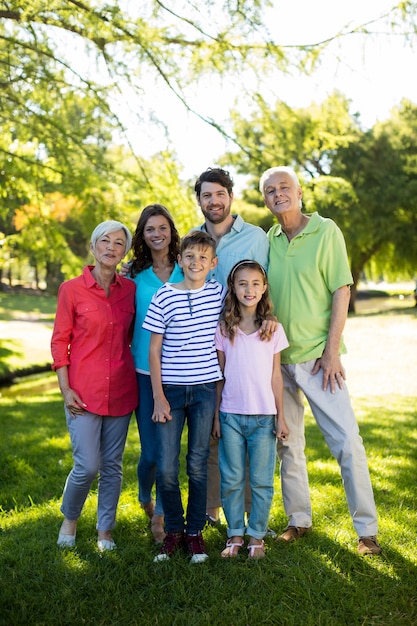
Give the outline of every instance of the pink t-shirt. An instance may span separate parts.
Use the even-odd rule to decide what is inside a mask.
[[[276,406],[271,384],[274,354],[279,353],[289,345],[283,328],[280,323],[270,341],[261,341],[259,330],[247,336],[238,328],[232,345],[229,339],[222,335],[219,323],[215,336],[215,345],[217,350],[224,352],[225,356],[225,369],[224,374],[225,380],[220,407],[222,412],[249,415],[276,415]]]

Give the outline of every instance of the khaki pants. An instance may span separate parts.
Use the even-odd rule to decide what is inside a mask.
[[[358,536],[372,536],[378,534],[377,515],[365,451],[346,385],[341,390],[337,387],[333,395],[328,387],[326,392],[322,390],[322,372],[312,375],[315,360],[292,365],[281,365],[284,383],[284,416],[289,429],[289,438],[284,442],[278,440],[277,449],[280,462],[282,494],[284,507],[291,526],[308,527],[312,525],[312,515],[305,453],[304,418],[304,395],[309,403],[313,414],[330,450],[340,467],[346,497],[353,524]]]

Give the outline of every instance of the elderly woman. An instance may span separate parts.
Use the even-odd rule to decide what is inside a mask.
[[[115,525],[116,512],[122,484],[122,459],[131,414],[138,404],[135,369],[130,347],[135,311],[135,283],[117,274],[116,268],[131,247],[131,233],[121,222],[111,220],[99,224],[92,233],[90,249],[95,259],[95,265],[85,267],[82,275],[63,283],[59,289],[55,323],[51,343],[53,362],[52,368],[56,371],[63,398],[67,425],[70,434],[74,463],[64,488],[61,511],[65,517],[59,533],[58,546],[74,548],[77,523],[92,483],[99,472],[97,526],[99,551],[110,550],[116,548],[111,532]]]

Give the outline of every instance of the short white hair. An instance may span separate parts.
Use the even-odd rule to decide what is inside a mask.
[[[295,171],[292,167],[286,166],[275,166],[277,167],[272,167],[266,170],[262,175],[260,179],[259,186],[260,192],[264,197],[264,188],[266,180],[276,173],[280,173],[283,172],[288,174],[293,180],[298,187],[300,186],[299,180],[297,175]]]
[[[118,221],[114,220],[107,220],[97,225],[93,232],[91,236],[91,244],[94,248],[98,240],[104,236],[110,233],[114,232],[118,230],[123,230],[126,237],[125,251],[124,254],[125,256],[131,248],[132,242],[132,236],[130,231],[125,225]]]

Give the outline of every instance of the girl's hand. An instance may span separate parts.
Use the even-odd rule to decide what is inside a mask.
[[[278,417],[276,419],[276,429],[274,433],[279,440],[283,441],[287,441],[289,434],[289,430],[287,426],[284,418]]]
[[[278,321],[275,316],[269,315],[263,322],[260,329],[260,336],[261,340],[269,341],[271,339],[272,335],[278,328]]]
[[[154,410],[152,416],[152,421],[157,422],[165,423],[172,420],[172,417],[170,413],[170,406],[165,396],[163,398],[154,400]]]
[[[215,414],[213,421],[213,424],[211,436],[216,440],[220,438],[221,436],[221,430],[219,416],[218,414]]]

